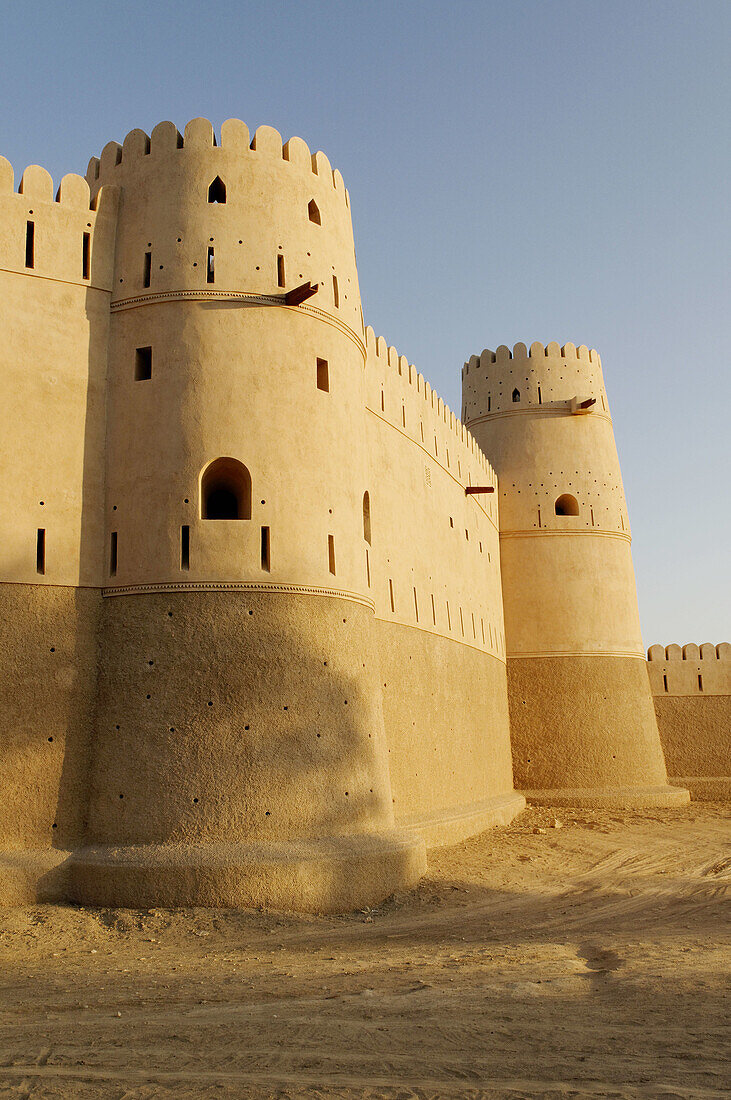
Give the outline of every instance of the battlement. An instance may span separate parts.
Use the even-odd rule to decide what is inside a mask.
[[[502,344],[494,351],[485,348],[480,355],[473,355],[464,365],[462,371],[463,399],[462,417],[471,425],[484,417],[516,413],[541,405],[544,412],[598,412],[609,414],[599,352],[584,345],[533,342],[529,347],[523,343],[516,343],[512,349]]]
[[[646,653],[648,662],[661,662],[682,660],[696,662],[700,660],[705,661],[731,661],[731,643],[724,642],[717,645],[708,642],[700,645],[689,643],[682,647],[676,644],[671,644],[666,647],[656,644],[650,646]]]
[[[731,643],[723,642],[716,645],[711,643],[662,646],[658,644],[650,646],[647,652],[647,666],[654,697],[698,695],[731,695]]]
[[[437,420],[441,422],[474,461],[479,469],[485,471],[489,484],[496,485],[496,475],[472,434],[412,364],[392,346],[388,346],[383,337],[377,336],[370,325],[365,330],[367,357],[371,357],[379,369],[383,382],[394,375],[410,386],[413,396],[424,401]],[[380,411],[394,418],[399,410],[393,407],[387,410],[384,393]],[[417,405],[414,410],[420,412]]]
[[[17,194],[23,196],[26,200],[47,203],[55,202],[68,208],[86,210],[97,210],[97,197],[92,199],[89,185],[84,177],[71,173],[63,177],[55,194],[52,176],[46,169],[38,165],[30,165],[24,171],[18,186]],[[14,193],[14,170],[9,161],[0,155],[0,195]]]
[[[149,136],[141,129],[132,129],[121,143],[111,140],[104,148],[100,156],[90,158],[86,177],[91,187],[113,175],[117,166],[149,156],[153,158],[178,150],[193,150],[197,153],[207,149],[233,150],[242,155],[256,154],[293,165],[329,183],[335,192],[342,196],[345,205],[349,207],[349,196],[340,171],[332,168],[326,155],[320,151],[312,153],[304,140],[295,136],[285,142],[275,128],[265,125],[259,126],[251,138],[248,126],[240,119],[228,119],[222,125],[218,142],[212,123],[206,118],[196,118],[187,123],[182,136],[173,122],[165,121],[156,125]]]
[[[118,191],[115,187],[102,187],[92,196],[88,183],[82,176],[70,173],[63,176],[56,189],[50,172],[37,164],[25,168],[15,191],[15,173],[9,161],[0,155],[0,267],[6,272],[23,276],[24,294],[33,293],[27,275],[106,290],[111,288],[114,247],[114,221],[117,209]]]
[[[590,349],[585,345],[577,346],[569,342],[562,346],[555,342],[551,342],[545,345],[540,342],[534,342],[529,346],[520,342],[515,344],[512,350],[507,345],[500,345],[496,350],[484,349],[480,355],[474,355],[464,364],[462,372],[463,377],[478,368],[489,364],[531,358],[561,358],[569,360],[576,359],[601,364],[599,353],[594,349]]]

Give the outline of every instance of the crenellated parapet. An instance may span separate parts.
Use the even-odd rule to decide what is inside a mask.
[[[195,150],[224,148],[240,155],[252,152],[286,162],[317,177],[322,183],[327,184],[349,205],[349,196],[339,169],[332,169],[326,155],[320,151],[312,153],[304,140],[296,136],[284,141],[276,129],[267,125],[260,126],[251,137],[247,124],[235,118],[224,121],[221,127],[219,141],[209,120],[202,118],[196,118],[187,123],[183,136],[172,122],[164,121],[158,124],[149,136],[141,128],[129,131],[122,144],[112,140],[105,146],[100,156],[90,158],[86,179],[94,190],[103,183],[109,172],[124,162],[128,164],[141,157],[166,155],[175,150]]]
[[[647,665],[652,691],[656,698],[667,696],[731,695],[731,643],[725,642],[715,645],[711,643],[662,646],[658,644],[651,645],[647,652]]]
[[[494,416],[518,414],[527,407],[539,406],[545,415],[589,412],[609,415],[599,352],[584,345],[533,342],[530,346],[519,342],[511,349],[503,344],[494,351],[486,349],[479,355],[474,355],[465,363],[462,371],[463,391],[463,417],[470,423]],[[582,408],[582,403],[593,399],[593,403]]]
[[[111,286],[114,251],[114,224],[118,197],[114,188],[97,189],[92,197],[88,183],[82,176],[65,174],[56,190],[49,171],[38,165],[31,165],[23,172],[16,192],[12,165],[0,156],[0,269],[20,274],[109,290]]]
[[[339,170],[333,170],[325,153],[311,153],[305,141],[295,136],[284,142],[274,127],[260,126],[251,138],[246,124],[234,118],[222,124],[219,142],[209,120],[198,118],[188,123],[182,136],[172,122],[159,123],[149,137],[141,130],[132,130],[122,143],[108,142],[99,158],[92,158],[87,175],[93,196],[99,187],[113,183],[123,192],[113,301],[114,309],[184,293],[189,298],[226,298],[243,301],[259,298],[281,303],[285,294],[308,282],[317,290],[301,307],[330,318],[330,322],[347,329],[362,347],[363,332],[348,195]]]
[[[382,337],[377,337],[371,326],[365,328],[367,379],[367,404],[370,409],[408,435],[427,452],[432,459],[444,467],[465,486],[490,485],[497,492],[497,479],[493,469],[471,433],[412,364]],[[481,502],[496,523],[497,515],[493,497],[487,494]]]

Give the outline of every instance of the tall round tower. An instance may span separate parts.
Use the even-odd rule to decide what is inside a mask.
[[[250,144],[247,126],[235,119],[223,124],[219,146],[208,120],[196,119],[180,134],[170,122],[107,146],[89,171],[92,192],[112,182],[120,192],[107,385],[106,535],[107,562],[101,671],[87,847],[74,857],[75,892],[79,901],[108,905],[265,905],[331,910],[369,903],[417,880],[425,865],[423,841],[395,830],[371,623],[374,610],[363,556],[363,493],[368,490],[364,411],[364,336],[348,197],[339,173],[296,137],[283,146],[278,132],[262,126]]]
[[[473,356],[463,369],[463,419],[498,473],[501,559],[507,653],[510,714],[515,780],[534,800],[623,806],[672,805],[688,800],[688,792],[668,785],[644,659],[630,546],[630,530],[618,458],[598,353],[583,346],[532,343]]]

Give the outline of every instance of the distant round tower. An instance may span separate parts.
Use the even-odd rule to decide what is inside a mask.
[[[89,170],[92,192],[111,182],[121,190],[108,362],[106,504],[107,575],[104,605],[103,654],[87,848],[73,861],[76,898],[89,904],[256,905],[340,910],[375,900],[416,881],[425,866],[423,840],[395,831],[372,631],[373,610],[363,553],[363,493],[368,489],[364,410],[364,336],[348,198],[340,174],[296,137],[283,146],[278,132],[262,126],[250,146],[248,128],[236,119],[225,123],[217,146],[210,123],[198,118],[180,135],[170,122],[108,146]],[[286,296],[310,281],[318,287],[315,296]]]
[[[463,370],[463,419],[498,474],[501,558],[515,783],[535,800],[624,806],[673,805],[688,800],[688,792],[668,785],[645,664],[630,547],[630,530],[618,458],[598,353],[583,347],[533,344],[529,351],[523,343],[473,356]]]

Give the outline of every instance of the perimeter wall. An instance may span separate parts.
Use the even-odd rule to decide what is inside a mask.
[[[671,779],[689,788],[695,799],[726,798],[731,791],[731,643],[705,644],[650,646],[647,656],[647,667],[668,773]]]

